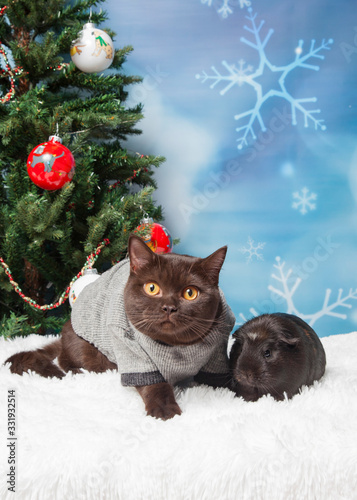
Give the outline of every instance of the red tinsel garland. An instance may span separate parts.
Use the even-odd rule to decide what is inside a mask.
[[[88,256],[86,260],[86,263],[78,274],[73,278],[71,282],[66,289],[62,294],[59,299],[56,303],[41,306],[32,299],[24,294],[18,284],[13,278],[10,270],[8,266],[4,261],[2,257],[0,257],[0,263],[9,279],[10,282],[14,289],[24,301],[34,308],[42,311],[54,309],[58,307],[64,303],[67,299],[69,295],[70,290],[73,284],[77,279],[83,275],[85,269],[92,267],[95,261],[99,255],[102,249],[110,243],[109,239],[105,239],[99,245],[98,243],[97,249]]]

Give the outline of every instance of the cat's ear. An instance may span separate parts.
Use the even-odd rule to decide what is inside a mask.
[[[153,263],[155,259],[155,254],[146,244],[141,238],[135,235],[131,235],[129,238],[128,247],[128,251],[130,262],[130,267],[132,272],[136,272],[142,268]]]
[[[214,285],[218,285],[219,278],[219,274],[225,259],[227,251],[227,246],[224,246],[205,258],[201,262],[201,268],[203,268],[207,277]]]

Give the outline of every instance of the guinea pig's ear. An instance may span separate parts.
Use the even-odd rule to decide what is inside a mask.
[[[290,348],[294,348],[298,346],[300,342],[300,338],[290,336],[285,333],[282,333],[280,336],[280,341],[288,347]]]

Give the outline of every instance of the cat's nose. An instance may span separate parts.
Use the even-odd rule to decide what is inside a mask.
[[[162,308],[163,311],[168,314],[172,314],[172,313],[177,311],[177,307],[173,305],[163,305]]]

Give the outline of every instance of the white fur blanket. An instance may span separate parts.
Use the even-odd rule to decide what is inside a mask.
[[[10,341],[0,340],[0,499],[5,500],[303,500],[356,500],[357,493],[357,333],[322,338],[327,356],[327,370],[323,379],[289,401],[276,402],[269,396],[249,404],[225,389],[216,390],[204,386],[187,389],[176,396],[184,414],[165,422],[146,416],[141,398],[134,389],[122,387],[117,373],[68,375],[62,380],[42,378],[34,373],[21,376],[11,374],[8,366],[2,366],[7,357],[21,350],[35,349],[51,340],[36,336]],[[15,493],[8,491],[11,451],[8,429],[8,393],[11,389],[16,393]]]

